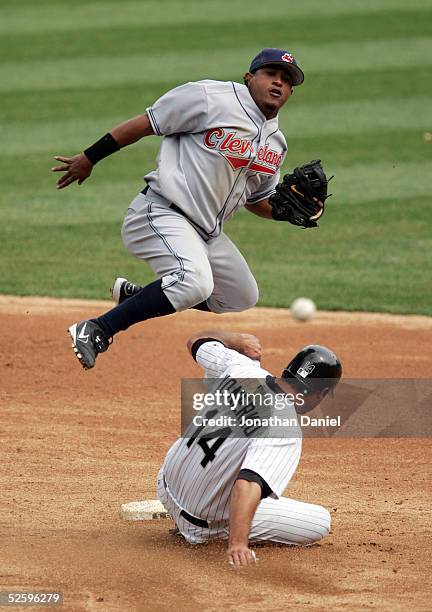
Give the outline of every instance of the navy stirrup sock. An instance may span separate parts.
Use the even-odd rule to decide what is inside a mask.
[[[161,285],[161,280],[159,279],[141,289],[134,295],[101,316],[92,320],[100,326],[105,333],[110,337],[119,332],[125,330],[133,324],[149,319],[174,313],[175,310],[163,291]]]

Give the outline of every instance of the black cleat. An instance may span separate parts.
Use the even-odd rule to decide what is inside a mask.
[[[139,291],[142,287],[133,283],[122,277],[117,277],[111,289],[111,292],[114,302],[118,305]]]
[[[100,327],[94,321],[86,320],[69,327],[68,332],[72,339],[72,346],[76,356],[80,362],[84,369],[90,369],[94,367],[96,358],[99,353],[105,352],[108,348],[110,343],[109,339]]]

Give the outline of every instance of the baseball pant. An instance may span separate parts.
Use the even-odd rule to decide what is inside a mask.
[[[311,545],[328,535],[331,523],[330,513],[322,506],[302,502],[281,496],[279,499],[265,498],[259,504],[253,519],[249,535],[249,542],[275,542],[290,545]],[[181,515],[181,509],[174,501],[164,486],[162,470],[160,470],[157,482],[158,495],[161,502],[175,521],[179,530],[188,542],[194,544],[204,543],[213,539],[229,539],[229,529],[228,520],[222,520],[209,524],[209,527],[201,527],[193,524]]]
[[[129,207],[122,227],[122,238],[127,249],[136,257],[147,261],[157,276],[162,279],[162,289],[174,308],[178,311],[185,310],[205,301],[212,312],[219,313],[245,310],[255,305],[258,299],[258,291],[257,284],[245,260],[235,245],[224,233],[206,242],[183,215],[170,208],[170,203],[150,190],[145,194],[139,193]]]

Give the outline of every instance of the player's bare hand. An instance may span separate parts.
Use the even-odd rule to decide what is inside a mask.
[[[262,349],[260,341],[257,337],[251,334],[241,333],[243,334],[239,334],[238,345],[237,350],[248,357],[254,360],[260,360],[262,352]]]
[[[83,152],[70,158],[61,156],[55,156],[56,161],[62,162],[62,164],[51,169],[52,172],[64,172],[65,174],[59,178],[56,184],[57,189],[61,189],[78,180],[78,185],[82,184],[91,173],[93,168],[93,165]]]
[[[228,563],[235,568],[237,568],[255,564],[258,560],[254,551],[249,549],[247,545],[230,545],[227,550],[226,554],[228,559]]]

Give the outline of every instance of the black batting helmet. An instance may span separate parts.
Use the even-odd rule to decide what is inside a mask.
[[[338,383],[342,375],[342,368],[339,358],[329,349],[320,345],[308,345],[303,348],[291,361],[284,370],[282,374],[282,378],[289,379],[295,379],[297,387],[302,387],[303,392],[308,393],[312,393],[328,387],[331,393]]]

